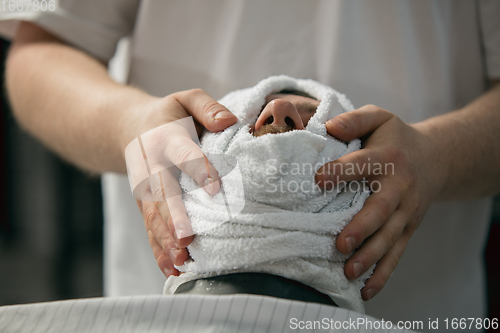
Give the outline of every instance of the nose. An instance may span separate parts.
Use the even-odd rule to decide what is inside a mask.
[[[255,124],[255,131],[257,131],[263,126],[269,124],[279,127],[284,127],[288,126],[294,129],[301,130],[305,129],[301,118],[297,110],[293,104],[288,101],[281,99],[274,99],[266,105],[266,106],[259,116]]]

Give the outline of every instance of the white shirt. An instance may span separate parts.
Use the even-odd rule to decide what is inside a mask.
[[[391,111],[407,122],[416,122],[460,108],[485,92],[487,78],[500,78],[500,1],[319,1],[269,1],[241,0],[197,1],[109,0],[61,1],[56,11],[30,14],[3,13],[1,19],[30,19],[69,42],[102,59],[109,59],[119,38],[131,33],[128,82],[154,95],[162,96],[184,89],[201,88],[217,99],[232,90],[252,86],[269,75],[284,74],[299,78],[311,78],[328,85],[347,95],[356,108],[371,103]],[[486,312],[483,255],[491,209],[491,199],[480,199],[466,202],[433,205],[410,241],[397,269],[381,293],[366,304],[366,314],[390,320],[421,320],[455,318],[484,318]],[[105,291],[110,296],[160,293],[165,279],[157,267],[148,243],[142,220],[124,176],[108,175],[103,177],[106,228]]]

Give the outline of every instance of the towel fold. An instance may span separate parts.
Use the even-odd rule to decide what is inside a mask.
[[[370,192],[364,182],[344,184],[329,190],[320,189],[315,182],[315,174],[322,165],[360,148],[360,141],[342,142],[328,135],[324,123],[329,119],[354,108],[346,97],[333,89],[312,80],[295,79],[287,76],[276,76],[265,79],[252,88],[234,91],[219,101],[238,117],[238,123],[219,133],[205,132],[201,142],[202,150],[222,177],[221,192],[211,197],[186,174],[181,174],[180,183],[184,193],[183,200],[195,234],[192,244],[188,247],[192,260],[177,268],[185,273],[178,277],[168,277],[164,292],[171,295],[180,284],[198,278],[237,272],[263,272],[277,275],[302,282],[328,295],[340,306],[363,313],[364,309],[360,291],[372,270],[352,282],[346,278],[343,271],[344,263],[350,256],[338,253],[335,245],[336,237],[344,227],[362,207]],[[285,133],[255,137],[249,132],[250,126],[255,123],[268,95],[284,90],[292,90],[306,93],[320,101],[318,108],[304,130],[296,130]]]

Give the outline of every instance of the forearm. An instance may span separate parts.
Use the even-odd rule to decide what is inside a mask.
[[[105,171],[126,172],[123,152],[123,131],[128,121],[125,116],[133,109],[157,99],[137,89],[115,83],[108,75],[105,66],[95,59],[58,41],[49,34],[43,35],[34,31],[35,39],[17,37],[11,48],[6,65],[6,81],[8,94],[15,116],[22,126],[46,145],[70,162],[86,170],[99,173]],[[30,29],[33,27],[25,24],[23,29]]]
[[[500,189],[500,137],[500,84],[496,84],[493,88],[465,107],[457,111],[429,119],[414,126],[428,134],[434,144],[434,154],[428,162],[434,173],[439,174],[443,181],[440,192],[436,198],[440,201],[461,200],[496,194]]]

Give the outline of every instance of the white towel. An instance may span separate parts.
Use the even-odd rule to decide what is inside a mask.
[[[201,142],[202,150],[222,177],[222,191],[212,198],[186,174],[181,175],[180,182],[185,193],[183,199],[196,237],[188,249],[193,260],[178,268],[185,273],[178,277],[168,277],[164,292],[171,295],[180,284],[197,278],[236,272],[265,272],[302,282],[330,296],[339,306],[365,313],[360,291],[371,270],[358,279],[350,282],[343,273],[344,263],[349,257],[338,252],[335,245],[336,236],[361,208],[370,193],[368,188],[362,183],[326,191],[321,190],[315,183],[315,172],[324,164],[360,148],[360,141],[342,142],[328,135],[324,123],[329,119],[353,109],[351,102],[342,94],[331,88],[312,80],[295,79],[287,76],[274,76],[261,81],[254,87],[229,93],[219,101],[238,117],[238,122],[221,133],[205,132]],[[254,137],[249,131],[250,125],[255,123],[268,95],[282,90],[292,90],[304,92],[320,101],[316,112],[304,130]]]

